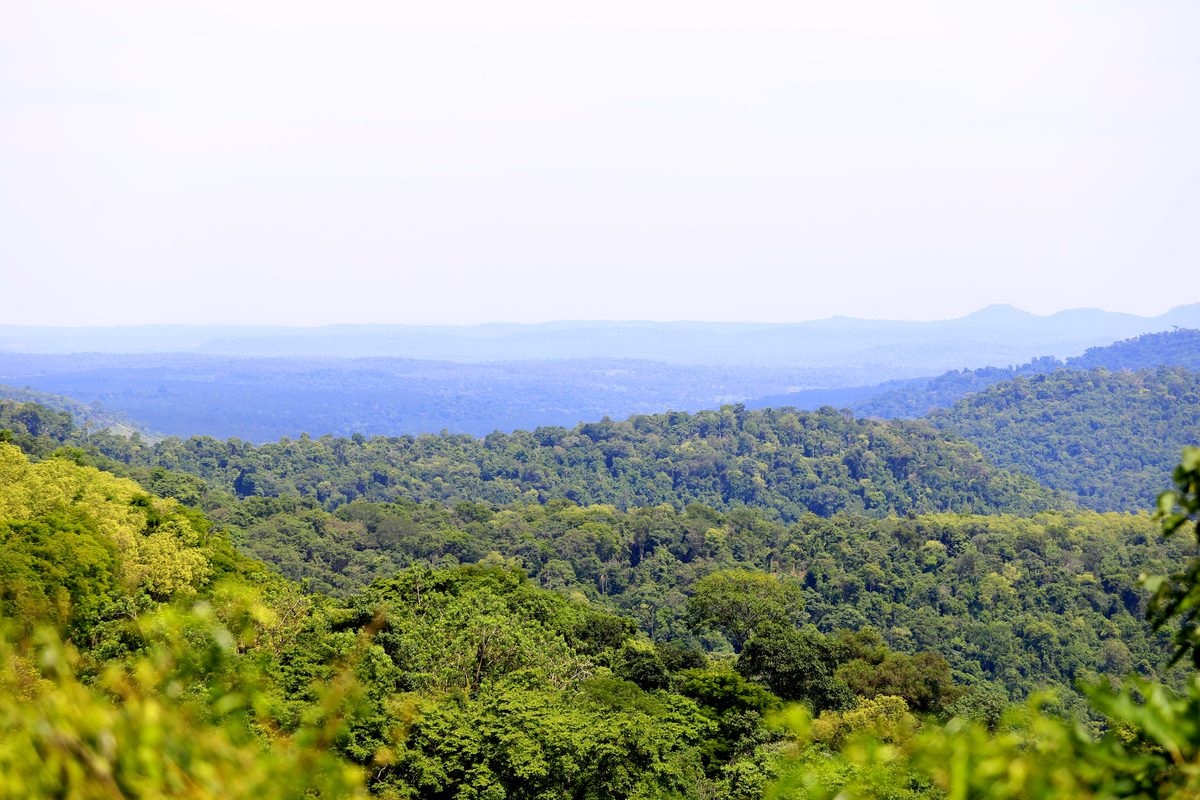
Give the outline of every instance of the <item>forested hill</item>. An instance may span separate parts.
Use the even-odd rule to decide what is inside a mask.
[[[843,510],[875,516],[943,511],[970,513],[1026,513],[1061,506],[1064,502],[1029,478],[993,468],[972,444],[945,436],[923,421],[861,421],[828,409],[812,413],[778,410],[747,411],[737,405],[717,411],[636,416],[621,422],[605,420],[572,428],[548,427],[478,438],[449,434],[408,437],[302,438],[257,446],[240,441],[205,438],[168,439],[153,445],[111,437],[92,437],[92,443],[117,460],[194,474],[240,496],[296,494],[313,498],[331,508],[354,499],[476,501],[502,505],[519,500],[568,500],[582,504],[605,503],[621,508],[667,504],[679,508],[698,502],[721,510],[743,505],[767,509],[785,520],[810,512],[826,516]]]
[[[1177,366],[1200,371],[1200,330],[1181,328],[1169,332],[1151,333],[1120,341],[1108,346],[1090,348],[1083,355],[1065,359],[1066,366],[1073,369],[1085,369],[1104,368],[1112,370],[1135,370],[1166,366]]]
[[[1147,334],[1102,347],[1092,347],[1080,356],[1067,358],[1063,363],[1051,357],[1043,357],[1016,367],[952,371],[926,382],[916,381],[899,382],[896,387],[865,400],[852,403],[851,408],[856,414],[880,418],[920,417],[935,409],[948,407],[969,394],[983,390],[1002,381],[1050,373],[1061,369],[1080,370],[1100,369],[1117,370],[1136,370],[1163,367],[1182,367],[1200,371],[1200,330],[1184,329],[1170,332]]]
[[[1182,447],[1200,440],[1200,372],[1177,367],[1133,372],[1112,372],[1105,370],[1063,370],[1005,381],[960,401],[950,409],[933,414],[930,419],[940,429],[963,436],[979,446],[995,465],[1034,476],[1043,485],[1070,493],[1079,504],[1098,510],[1138,510],[1168,480]]]
[[[142,426],[132,421],[124,414],[81,402],[65,396],[0,384],[0,403],[6,403],[10,405],[23,404],[35,404],[65,413],[76,424],[86,430],[107,431],[118,435],[129,436],[136,432],[144,438],[158,438]]]
[[[1082,355],[1060,360],[1051,356],[1043,356],[1017,366],[952,370],[935,377],[888,381],[877,385],[811,390],[762,397],[748,404],[754,407],[791,406],[810,408],[825,405],[849,409],[859,416],[883,418],[921,418],[936,409],[949,407],[964,397],[1006,380],[1049,373],[1061,369],[1084,370],[1088,369],[1131,370],[1176,366],[1200,370],[1200,330],[1178,329],[1170,332],[1146,334],[1109,345],[1090,348]]]

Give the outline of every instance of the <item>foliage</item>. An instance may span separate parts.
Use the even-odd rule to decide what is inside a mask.
[[[1182,571],[1168,575],[1157,575],[1144,578],[1143,582],[1153,593],[1147,615],[1157,630],[1175,622],[1179,626],[1173,637],[1177,648],[1173,660],[1177,661],[1189,653],[1196,668],[1200,670],[1200,557],[1193,556]],[[1162,493],[1158,499],[1158,514],[1161,519],[1164,535],[1172,536],[1192,524],[1197,546],[1200,546],[1200,447],[1189,447],[1184,450],[1181,462],[1174,472],[1175,490]]]
[[[868,797],[1031,798],[1194,797],[1200,791],[1200,673],[1192,673],[1179,692],[1149,678],[1129,677],[1116,689],[1107,683],[1092,684],[1087,693],[1096,712],[1104,715],[1107,725],[1099,737],[1047,710],[1049,697],[1035,694],[1025,711],[994,721],[971,714],[955,717],[945,724],[891,725],[889,716],[860,703],[870,724],[847,724],[848,713],[824,715],[813,724],[803,712],[794,712],[790,721],[799,743],[781,761],[779,778],[771,797]],[[1148,614],[1157,626],[1180,620],[1177,658],[1194,647],[1190,600],[1198,577],[1193,556],[1186,571],[1151,581],[1157,589]],[[1200,449],[1189,448],[1175,474],[1178,491],[1163,493],[1159,505],[1163,533],[1168,536],[1196,520]]]
[[[352,500],[393,501],[403,499],[496,504],[563,499],[580,504],[610,504],[621,509],[699,503],[720,509],[756,507],[789,521],[809,512],[827,516],[843,509],[878,516],[954,509],[981,513],[1037,511],[1064,504],[1025,477],[994,470],[971,444],[937,433],[924,422],[856,420],[831,408],[809,413],[785,409],[749,411],[740,406],[727,406],[718,411],[634,416],[620,423],[607,419],[570,428],[548,427],[478,438],[449,434],[399,437],[301,438],[256,446],[237,440],[220,441],[205,437],[163,440],[152,446],[116,437],[92,436],[89,446],[108,457],[138,467],[157,467],[200,476],[217,488],[242,497],[300,495],[333,509]]]
[[[849,686],[835,675],[843,658],[836,644],[811,626],[800,628],[779,625],[759,630],[747,644],[738,660],[737,669],[744,675],[760,682],[784,700],[805,702],[816,711],[844,708],[854,702]]]
[[[908,741],[918,726],[917,720],[909,711],[909,707],[903,698],[892,695],[879,695],[864,699],[852,708],[844,711],[829,710],[824,712],[813,722],[812,729],[813,740],[839,750],[849,738],[867,734],[885,743],[892,743]]]
[[[489,797],[520,798],[572,798],[695,797],[704,778],[694,745],[710,727],[692,704],[676,696],[649,695],[631,684],[610,679],[590,679],[572,693],[508,682],[491,687],[463,702],[426,702],[399,750],[394,771],[403,796],[427,798]]]
[[[209,614],[177,614],[160,622],[179,634],[187,629],[208,639],[204,660],[193,644],[156,640],[138,657],[108,666],[94,681],[82,682],[77,671],[78,654],[51,632],[42,632],[37,645],[29,649],[13,645],[6,634],[0,641],[0,738],[0,798],[48,797],[97,798],[148,797],[200,799],[234,798],[361,797],[362,777],[357,769],[331,754],[327,748],[334,729],[331,725],[307,726],[288,738],[255,736],[244,722],[250,686],[244,683],[214,696],[189,696],[193,682],[210,680],[213,671],[236,669],[232,636]]]
[[[218,509],[248,552],[270,561],[289,576],[343,595],[411,564],[448,565],[497,557],[512,559],[540,586],[581,595],[630,617],[656,642],[673,642],[685,648],[727,649],[754,627],[754,612],[743,597],[723,613],[732,626],[723,632],[695,624],[701,599],[691,599],[707,576],[749,571],[766,585],[792,586],[786,622],[810,622],[823,634],[874,626],[889,649],[913,655],[925,650],[941,654],[958,681],[995,683],[1016,698],[1050,685],[1070,693],[1077,680],[1135,672],[1158,675],[1163,642],[1138,621],[1146,609],[1136,576],[1165,570],[1184,556],[1185,542],[1160,539],[1150,517],[1080,512],[1017,516],[927,515],[879,520],[844,514],[825,519],[809,515],[788,526],[747,509],[726,513],[694,505],[681,512],[668,508],[618,510],[609,506],[580,507],[559,503],[508,506],[352,503],[331,514],[301,503],[252,498]],[[772,691],[791,693],[776,681]]]
[[[695,702],[665,689],[686,659],[635,640],[632,624],[588,604],[538,587],[497,556],[484,565],[435,570],[415,566],[338,604],[306,596],[221,547],[204,519],[129,482],[59,458],[31,464],[6,444],[0,510],[10,556],[4,560],[5,616],[19,612],[22,625],[4,622],[0,661],[0,796],[353,797],[365,790],[391,797],[695,797],[724,790],[723,768],[705,758],[727,735],[745,739],[745,729],[723,731]],[[159,568],[143,541],[169,531],[181,552],[202,553],[214,578],[172,586],[149,579]],[[612,676],[611,668],[648,647],[656,655],[664,684],[649,691]],[[74,574],[89,563],[95,567],[90,581]],[[67,632],[65,644],[45,621]]]
[[[56,411],[39,403],[14,400],[0,397],[0,442],[6,441],[18,446],[24,451],[36,457],[44,456],[71,437],[75,431],[72,415],[64,411]]]
[[[885,696],[898,697],[906,703],[906,707],[919,712],[941,712],[961,696],[962,689],[954,685],[949,664],[940,654],[928,651],[912,654],[890,652],[874,629],[863,629],[857,632],[841,634],[838,643],[841,663],[834,676],[856,696],[866,698]]]
[[[178,594],[193,593],[213,576],[212,558],[219,543],[209,541],[208,522],[176,502],[150,497],[136,484],[60,458],[31,464],[15,446],[0,443],[0,602],[0,614],[25,621],[28,630],[34,620],[82,629],[117,611],[119,598],[163,600]]]
[[[802,618],[803,598],[801,587],[797,582],[779,576],[751,570],[736,569],[713,572],[698,580],[688,601],[688,617],[691,625],[703,628],[708,627],[719,629],[733,645],[735,652],[740,652],[747,639],[756,631],[764,627],[794,624]]]
[[[1141,510],[1169,478],[1182,447],[1200,438],[1200,372],[1177,367],[1131,372],[1065,370],[1004,382],[958,402],[953,408],[933,414],[929,420],[940,429],[972,441],[1000,468],[1023,472],[1051,488],[1065,491],[1079,504],[1096,510]]]

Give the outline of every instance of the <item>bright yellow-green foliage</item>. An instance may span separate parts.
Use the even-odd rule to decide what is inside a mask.
[[[148,496],[137,484],[61,458],[32,464],[16,449],[0,443],[0,798],[241,798],[356,797],[362,794],[362,771],[336,754],[334,743],[343,728],[343,710],[359,690],[347,670],[338,670],[308,698],[304,718],[282,726],[274,712],[281,702],[270,659],[293,634],[312,603],[273,578],[263,581],[216,536],[209,543],[205,518],[175,502]]]
[[[327,747],[337,729],[331,724],[311,726],[288,739],[256,737],[245,723],[243,712],[252,698],[227,686],[214,698],[189,698],[189,689],[205,676],[196,671],[196,646],[174,647],[166,642],[153,643],[143,657],[109,666],[93,684],[85,685],[75,675],[76,652],[52,634],[43,634],[40,646],[24,652],[0,635],[0,798],[58,797],[91,800],[138,797],[196,800],[247,798],[262,800],[305,797],[352,798],[362,796],[360,770],[333,755]],[[205,630],[218,662],[234,659],[231,637],[209,612],[173,616],[169,623],[181,631]]]
[[[309,705],[310,716],[284,735],[270,712],[277,695],[261,653],[277,650],[309,603],[277,595],[274,607],[263,602],[264,590],[233,577],[209,586],[208,577],[241,565],[222,548],[208,548],[206,520],[174,502],[151,497],[132,482],[59,458],[32,464],[15,448],[0,444],[0,618],[0,657],[0,798],[230,798],[359,797],[362,771],[334,754],[332,745],[342,726],[339,709],[354,690],[353,682],[336,676]],[[208,596],[188,609],[163,600]],[[83,654],[60,637],[63,631],[88,651]],[[268,581],[264,592],[280,595],[275,581]]]
[[[1043,712],[1038,698],[1027,709],[1011,712],[1000,731],[993,733],[977,722],[956,718],[944,725],[929,722],[923,730],[895,698],[874,698],[845,713],[824,715],[812,722],[802,710],[793,711],[787,723],[798,736],[797,749],[784,760],[780,780],[768,797],[813,800],[820,798],[933,798],[956,800],[979,798],[1081,798],[1139,796],[1133,789],[1149,759],[1129,752],[1111,740],[1093,741],[1078,728]]]
[[[799,739],[795,749],[782,761],[781,776],[770,798],[936,798],[948,800],[973,800],[977,798],[1051,800],[1058,798],[1193,798],[1200,795],[1200,682],[1193,680],[1184,696],[1177,698],[1160,685],[1141,679],[1119,693],[1097,692],[1093,701],[1112,720],[1109,732],[1097,740],[1079,726],[1048,713],[1044,705],[1053,698],[1045,695],[1034,697],[1026,708],[1011,711],[994,733],[978,722],[956,717],[945,724],[929,722],[920,730],[896,708],[878,709],[877,699],[864,701],[855,710],[836,715],[825,714],[811,722],[801,708],[793,711],[787,723]]]
[[[160,600],[196,589],[213,571],[204,547],[208,523],[173,500],[152,498],[133,482],[59,458],[32,463],[15,447],[0,442],[0,553],[5,563],[0,568],[0,612],[29,618],[51,608],[60,622],[80,609],[67,610],[66,605],[92,607],[98,600],[84,591],[81,582],[95,583],[92,589],[106,588],[110,578],[123,593],[136,596],[143,593]]]
[[[813,739],[836,748],[852,736],[867,732],[886,742],[907,741],[917,727],[917,719],[909,712],[907,703],[900,697],[892,695],[882,695],[872,698],[865,698],[854,708],[844,711],[825,711],[812,724]]]

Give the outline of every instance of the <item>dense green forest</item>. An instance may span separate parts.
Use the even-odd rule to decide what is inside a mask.
[[[1106,370],[1062,370],[998,384],[931,416],[933,425],[976,443],[995,465],[1034,476],[1043,485],[1066,492],[1079,504],[1099,510],[1129,510],[1139,508],[1162,487],[1184,445],[1200,441],[1200,371],[1166,367],[1152,370],[1110,372]]]
[[[983,513],[1026,511],[1064,505],[1033,485],[996,472],[990,464],[1037,478],[1040,483],[1093,510],[1137,511],[1166,479],[1182,445],[1200,439],[1196,397],[1200,374],[1189,367],[1200,363],[1200,331],[1181,330],[1119,342],[1062,362],[1047,357],[1021,367],[950,373],[910,392],[902,402],[934,407],[966,395],[951,408],[932,413],[928,421],[943,433],[969,440],[987,456],[987,463],[957,441],[932,434],[921,423],[863,421],[826,409],[810,412],[728,406],[716,411],[635,416],[619,423],[608,420],[565,428],[551,426],[479,438],[451,434],[395,437],[302,437],[261,445],[203,437],[157,442],[108,433],[90,416],[81,429],[58,430],[53,441],[100,447],[113,459],[196,474],[239,495],[316,497],[327,509],[351,500],[433,499],[443,503],[464,500],[503,504],[530,499],[612,504],[622,508],[668,503],[680,508],[694,502],[725,510],[742,505],[769,509],[787,521],[809,512],[827,516],[840,510],[875,515],[946,510]],[[1173,360],[1186,365],[1129,371],[1125,368]],[[78,417],[78,407],[60,404]],[[24,431],[18,419],[7,427]],[[47,431],[64,423],[46,421]]]
[[[806,511],[792,521],[780,518],[773,507],[718,509],[694,502],[681,509],[668,504],[625,508],[528,497],[504,506],[460,499],[450,504],[428,500],[356,501],[334,505],[292,491],[270,496],[239,496],[220,480],[210,483],[162,468],[111,463],[156,492],[194,505],[223,527],[247,553],[275,565],[285,575],[327,595],[345,596],[412,564],[439,566],[499,558],[520,568],[542,586],[578,594],[627,615],[654,639],[707,649],[730,647],[719,632],[696,633],[687,625],[686,600],[697,580],[715,570],[746,566],[784,575],[797,583],[807,609],[803,618],[824,632],[873,626],[891,646],[904,650],[939,649],[962,676],[994,682],[1014,698],[1051,683],[1069,691],[1081,672],[1140,670],[1149,674],[1160,647],[1140,624],[1136,575],[1148,569],[1161,571],[1181,554],[1158,541],[1148,518],[1066,511],[985,516],[955,513],[876,517],[840,511],[827,518]],[[42,412],[39,430],[69,440],[70,420]],[[315,463],[328,441],[307,440]],[[822,419],[845,426],[844,416],[826,413]],[[43,452],[54,446],[42,436]]]
[[[720,631],[695,631],[689,624],[686,605],[698,582],[715,571],[750,567],[783,576],[793,583],[804,610],[798,618],[824,632],[873,627],[888,645],[903,651],[938,650],[963,681],[992,683],[1014,698],[1051,685],[1069,692],[1077,679],[1101,672],[1120,676],[1133,669],[1151,675],[1163,649],[1139,620],[1144,609],[1135,576],[1143,571],[1163,571],[1182,556],[1174,544],[1160,542],[1148,517],[1086,513],[1049,513],[1030,518],[1007,516],[931,515],[880,520],[842,514],[826,520],[811,515],[785,527],[746,509],[725,514],[695,504],[682,513],[663,507],[620,512],[610,506],[580,507],[565,503],[517,505],[496,510],[470,503],[448,510],[437,505],[352,503],[331,514],[311,506],[250,500],[212,513],[226,520],[245,550],[311,587],[340,596],[415,562],[442,565],[497,560],[518,566],[541,586],[581,596],[630,617],[655,640],[686,647],[729,652],[735,643]]]
[[[1163,796],[1196,788],[1200,679],[1169,658],[1193,654],[1200,572],[1192,540],[1166,531],[1191,530],[1199,508],[1200,450],[1188,450],[1159,516],[1081,511],[1032,481],[994,468],[973,446],[922,423],[862,422],[837,412],[749,411],[736,407],[487,437],[303,438],[260,447],[202,438],[151,443],[76,428],[65,411],[0,402],[0,660],[0,796],[573,798],[952,797]],[[1149,383],[1147,403],[1193,402],[1185,371],[1115,375],[1118,385]],[[1050,375],[1041,399],[1088,394]],[[1092,375],[1097,392],[1111,375]]]
[[[635,416],[622,422],[606,420],[569,429],[554,427],[477,438],[461,435],[287,439],[257,447],[238,440],[167,439],[153,445],[112,435],[91,435],[86,443],[119,462],[193,474],[240,497],[302,495],[331,508],[355,499],[465,501],[499,504],[563,499],[582,504],[608,503],[623,508],[700,503],[723,509],[753,505],[789,521],[809,512],[825,516],[844,510],[874,515],[951,511],[975,513],[1030,512],[1063,506],[1065,502],[1024,476],[994,469],[973,445],[938,433],[926,423],[865,421],[828,409],[810,413],[781,410],[749,411],[738,405],[716,411]],[[72,432],[58,432],[62,441],[85,443]],[[14,414],[0,406],[0,425]],[[10,427],[24,433],[24,424],[14,418]],[[34,423],[44,429],[70,421],[55,422]]]
[[[409,567],[336,601],[309,594],[232,550],[227,536],[175,501],[155,498],[133,483],[59,457],[32,464],[12,445],[0,444],[0,505],[6,674],[0,702],[0,791],[7,795],[134,796],[342,796],[364,789],[390,797],[737,797],[761,792],[784,733],[765,724],[765,715],[786,697],[838,709],[885,689],[907,693],[915,706],[933,713],[958,696],[945,661],[931,652],[905,657],[870,635],[795,629],[794,585],[775,574],[737,570],[714,571],[696,586],[690,606],[693,627],[744,626],[740,659],[711,657],[696,649],[651,642],[630,619],[605,611],[581,597],[540,588],[514,566],[492,558],[472,567]],[[787,669],[820,668],[821,677],[789,682],[772,648],[799,648]],[[732,591],[750,619],[731,619],[726,606]]]

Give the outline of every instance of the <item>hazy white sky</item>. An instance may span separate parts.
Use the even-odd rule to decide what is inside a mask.
[[[1151,315],[1200,297],[1200,3],[1195,0],[798,0],[764,1],[362,0],[7,0],[0,19],[0,324],[227,322],[316,325],[337,322],[456,323],[574,319],[803,320],[839,314],[886,318],[945,319],[1000,301],[1041,313],[1084,305]]]

